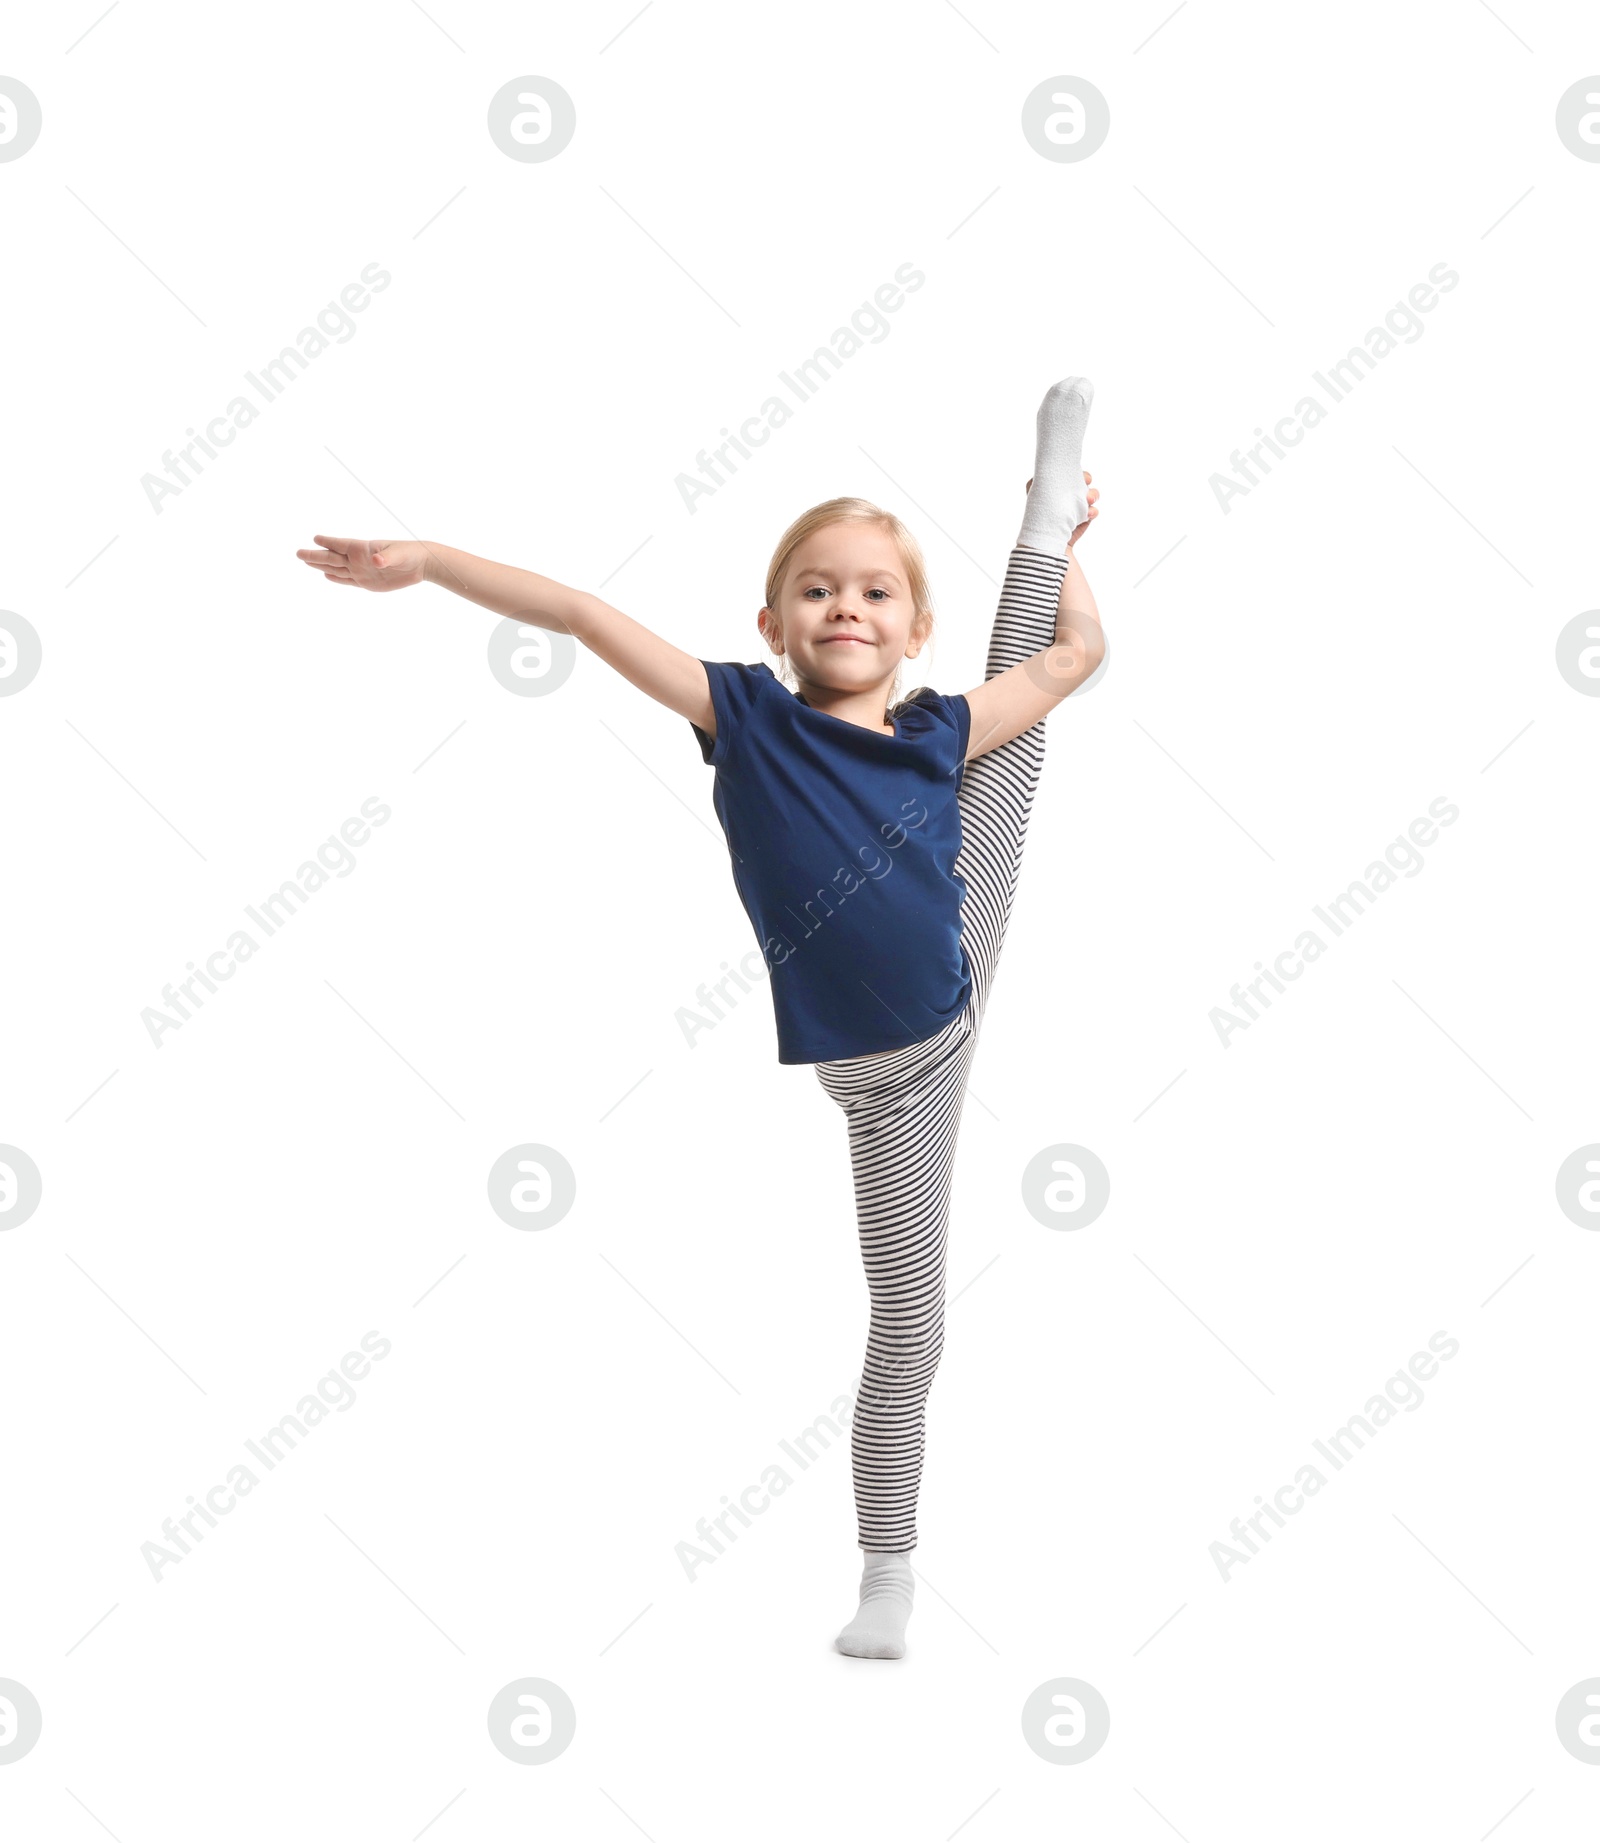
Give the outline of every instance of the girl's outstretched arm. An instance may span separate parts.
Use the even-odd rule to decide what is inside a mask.
[[[525,624],[572,635],[641,690],[714,736],[715,716],[705,664],[597,597],[538,574],[436,543],[413,540],[386,542],[317,535],[317,549],[298,551],[296,555],[331,581],[381,592],[429,581],[505,617]]]
[[[1074,548],[1098,513],[1098,492],[1089,492],[1090,518],[1074,531],[1066,553],[1071,562],[1060,591],[1054,643],[966,693],[971,715],[967,760],[983,755],[1029,730],[1090,677],[1105,657],[1105,642],[1097,605]]]

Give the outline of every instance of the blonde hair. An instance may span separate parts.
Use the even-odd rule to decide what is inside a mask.
[[[887,531],[899,551],[905,569],[914,611],[912,634],[919,632],[924,641],[933,634],[934,612],[922,551],[910,529],[895,515],[861,497],[842,496],[815,505],[797,517],[780,538],[768,568],[765,585],[765,606],[774,613],[785,575],[798,548],[817,531],[836,524],[875,524]],[[786,653],[778,658],[778,677],[792,686],[793,672]],[[899,668],[889,701],[891,710],[902,698]]]

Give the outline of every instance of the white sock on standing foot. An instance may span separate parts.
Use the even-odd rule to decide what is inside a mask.
[[[1074,530],[1089,517],[1081,457],[1083,437],[1093,400],[1093,384],[1086,377],[1069,377],[1053,385],[1036,413],[1037,445],[1033,480],[1017,545],[1064,556]]]
[[[865,1658],[899,1659],[905,1655],[905,1630],[912,1608],[914,1578],[908,1554],[865,1551],[859,1610],[853,1620],[836,1636],[836,1647],[847,1655]]]

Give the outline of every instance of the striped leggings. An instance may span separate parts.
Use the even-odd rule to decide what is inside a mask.
[[[852,1423],[852,1458],[859,1547],[906,1554],[917,1546],[916,1509],[923,1462],[926,1400],[942,1353],[948,1221],[957,1130],[972,1056],[1011,909],[1031,805],[1043,761],[1045,722],[965,765],[958,797],[963,836],[956,867],[966,884],[960,936],[972,974],[972,994],[965,1010],[931,1038],[901,1049],[815,1064],[820,1083],[846,1114],[861,1248],[871,1301],[868,1347]],[[1066,558],[1018,547],[1010,554],[984,675],[988,679],[1053,643]]]

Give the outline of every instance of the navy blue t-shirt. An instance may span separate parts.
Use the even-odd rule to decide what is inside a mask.
[[[882,734],[809,706],[783,686],[767,666],[705,661],[716,719],[715,739],[693,724],[705,761],[716,768],[714,804],[729,844],[734,878],[770,971],[781,1063],[813,1063],[903,1047],[933,1036],[963,1010],[971,992],[971,973],[959,938],[965,885],[954,869],[962,838],[957,796],[970,725],[968,700],[923,689],[891,713],[895,735]]]

